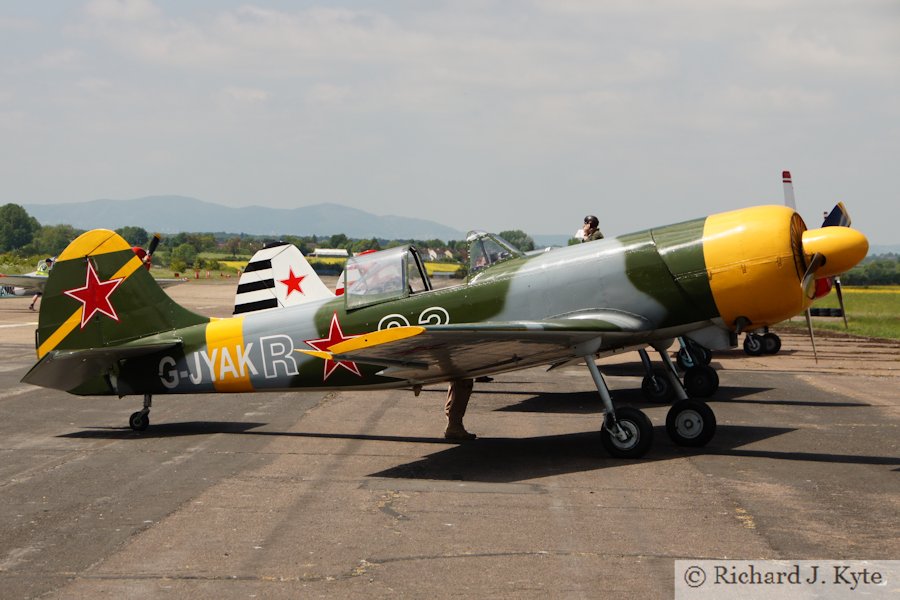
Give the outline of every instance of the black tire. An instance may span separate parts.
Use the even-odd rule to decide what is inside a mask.
[[[652,375],[644,376],[642,383],[642,392],[644,396],[648,401],[658,403],[669,403],[675,394],[671,384],[665,374],[655,371]]]
[[[149,415],[142,411],[137,411],[130,416],[129,423],[130,428],[135,431],[145,431],[149,425]]]
[[[684,386],[687,392],[690,397],[699,397],[703,398],[712,396],[719,389],[719,378],[715,370],[708,366],[696,366],[687,370],[684,376]]]
[[[668,412],[666,420],[666,429],[669,436],[676,445],[691,447],[701,447],[706,445],[714,436],[716,428],[716,419],[713,411],[706,403],[698,400],[688,399],[676,402]]]
[[[764,354],[773,355],[777,353],[781,348],[782,343],[780,337],[773,333],[767,333],[762,336],[762,350]]]
[[[698,359],[703,365],[710,365],[712,358],[712,353],[708,348],[698,345],[695,351],[692,347],[692,352],[699,352],[700,356]]]
[[[616,419],[619,425],[629,436],[627,440],[621,441],[610,433],[604,426],[601,432],[601,442],[608,453],[615,458],[639,458],[644,456],[652,445],[653,437],[653,426],[648,417],[640,410],[630,407],[616,408]]]
[[[743,345],[745,353],[751,356],[760,356],[763,352],[763,345],[759,335],[752,334],[746,334]]]

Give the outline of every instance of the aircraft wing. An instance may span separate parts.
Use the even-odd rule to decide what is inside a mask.
[[[380,375],[415,382],[437,381],[455,378],[469,377],[551,363],[595,353],[602,349],[622,346],[645,340],[652,328],[648,320],[635,315],[594,313],[534,322],[516,322],[392,328],[360,336],[333,346],[326,353],[301,351],[325,359],[386,366]]]
[[[0,274],[0,285],[5,286],[21,287],[36,292],[43,292],[44,287],[48,279],[47,275],[31,275],[27,274],[13,275],[8,275]]]

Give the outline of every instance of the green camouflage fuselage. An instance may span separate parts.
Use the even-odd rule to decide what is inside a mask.
[[[83,235],[61,254],[48,282],[37,335],[39,363],[25,381],[81,394],[138,394],[228,392],[306,388],[402,387],[571,359],[688,334],[709,346],[725,347],[734,342],[732,333],[740,320],[760,326],[797,314],[806,304],[798,284],[803,260],[797,258],[795,227],[797,216],[784,207],[758,207],[510,259],[473,274],[463,285],[412,293],[407,288],[397,297],[358,308],[348,308],[348,295],[225,319],[209,319],[181,308],[157,287],[121,237],[99,229]],[[427,330],[458,329],[467,324],[494,332],[502,330],[527,339],[535,330],[559,332],[559,348],[527,356],[518,352],[508,361],[498,361],[474,370],[455,371],[449,366],[397,378],[380,366],[328,357],[329,348],[355,336],[394,327],[421,326]],[[463,352],[480,352],[475,341]],[[760,231],[770,238],[760,243]]]

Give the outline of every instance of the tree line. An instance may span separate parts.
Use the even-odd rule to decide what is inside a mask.
[[[888,285],[900,285],[900,255],[891,253],[866,258],[849,272],[841,276],[841,282],[846,285],[863,286]]]
[[[200,257],[203,254],[215,254],[220,259],[249,258],[268,241],[273,241],[271,236],[242,234],[183,232],[164,236],[154,257],[155,264],[182,271],[187,268],[218,269],[218,260]],[[42,225],[21,206],[16,204],[6,204],[0,208],[0,253],[13,253],[21,258],[39,255],[55,256],[84,231],[69,225]],[[464,240],[445,241],[437,239],[420,240],[412,239],[350,238],[342,233],[326,236],[305,236],[283,235],[278,240],[294,244],[307,256],[316,248],[334,248],[345,249],[352,254],[368,250],[379,250],[411,243],[421,249],[436,249],[439,260],[464,262],[468,243]],[[146,247],[151,237],[147,230],[138,226],[126,226],[115,230],[132,246]],[[534,240],[521,230],[507,230],[498,234],[523,251],[534,250]],[[445,251],[449,251],[450,257],[445,256]]]

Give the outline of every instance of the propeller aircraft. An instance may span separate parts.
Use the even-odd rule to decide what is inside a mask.
[[[558,366],[580,360],[587,366],[605,410],[599,438],[610,455],[626,458],[642,457],[652,445],[653,426],[646,414],[631,406],[615,406],[596,359],[623,349],[653,347],[667,365],[666,374],[679,395],[666,418],[667,433],[678,444],[703,447],[715,433],[715,415],[705,402],[688,396],[666,351],[674,338],[685,337],[710,349],[735,348],[738,334],[777,323],[804,310],[812,300],[805,291],[810,281],[847,271],[867,254],[867,237],[845,226],[808,230],[799,214],[786,206],[757,206],[526,256],[495,234],[471,233],[469,277],[459,285],[433,290],[418,251],[411,244],[348,259],[344,295],[323,294],[295,305],[244,311],[230,318],[216,319],[191,312],[168,297],[145,269],[126,241],[110,230],[93,230],[77,238],[58,258],[45,287],[36,336],[37,361],[22,381],[79,395],[143,396],[143,408],[131,415],[129,426],[138,431],[148,428],[153,395],[301,390],[358,390],[406,388],[417,392],[425,385],[545,365]],[[685,375],[703,380],[711,369],[696,365]],[[296,269],[283,278],[300,288]]]

